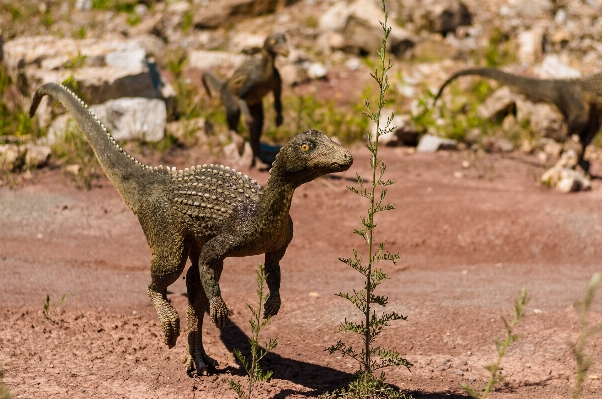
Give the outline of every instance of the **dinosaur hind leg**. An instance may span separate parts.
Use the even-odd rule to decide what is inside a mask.
[[[197,253],[191,256],[192,264],[187,273],[186,280],[188,299],[188,304],[186,313],[187,317],[187,322],[189,353],[186,358],[186,367],[188,374],[195,370],[198,376],[208,374],[209,369],[213,369],[218,366],[218,362],[207,355],[202,342],[202,328],[204,315],[208,300],[201,283],[198,262],[199,257]],[[223,267],[223,263],[218,269],[220,272]]]
[[[151,263],[151,284],[149,284],[147,292],[154,306],[162,326],[164,334],[164,342],[170,348],[174,347],[180,332],[180,320],[177,312],[170,303],[167,298],[167,287],[175,282],[183,271],[187,257],[187,250],[182,239],[181,245],[168,246],[164,246],[162,251],[153,251],[153,255]]]
[[[249,109],[252,119],[248,127],[250,134],[250,141],[253,152],[253,160],[251,166],[255,166],[256,158],[261,160],[260,147],[260,138],[262,133],[264,117],[262,102],[261,101],[255,104],[249,105]]]

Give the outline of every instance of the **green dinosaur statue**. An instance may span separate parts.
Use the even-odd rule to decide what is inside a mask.
[[[219,281],[225,257],[238,257],[265,253],[265,267],[270,295],[264,307],[264,316],[277,314],[280,307],[280,262],[293,236],[293,225],[289,212],[294,191],[299,186],[325,174],[347,170],[353,161],[350,153],[318,131],[310,130],[296,136],[281,149],[274,162],[266,188],[239,172],[222,165],[201,165],[181,170],[143,165],[121,148],[97,118],[77,96],[61,84],[49,83],[40,87],[33,97],[30,113],[32,117],[44,95],[50,95],[62,103],[75,119],[95,153],[101,166],[123,199],[138,218],[152,252],[151,277],[148,293],[156,310],[164,331],[164,341],[170,348],[174,346],[180,330],[178,314],[166,298],[167,287],[176,281],[183,271],[188,257],[193,262],[186,275],[188,297],[187,316],[189,353],[187,361],[187,372],[196,371],[198,375],[206,374],[209,367],[214,368],[218,363],[207,355],[202,344],[202,326],[205,306],[209,303],[211,320],[220,328],[226,324],[228,309],[220,294]]]
[[[580,164],[585,171],[589,170],[589,162],[583,159],[586,147],[592,140],[602,125],[602,73],[583,78],[569,79],[541,79],[518,76],[493,68],[471,68],[456,72],[444,82],[436,96],[434,102],[440,97],[445,87],[456,78],[467,75],[476,75],[492,79],[514,88],[519,92],[539,101],[544,101],[554,104],[564,116],[567,122],[569,135],[575,134],[579,135],[579,147],[577,151]]]
[[[238,132],[241,110],[245,118],[250,134],[250,141],[253,152],[252,166],[254,166],[257,158],[261,159],[260,154],[260,138],[263,127],[264,114],[262,100],[269,92],[273,92],[276,115],[275,123],[279,127],[283,122],[281,97],[282,87],[282,80],[274,64],[277,55],[288,56],[289,48],[284,34],[276,33],[267,37],[259,55],[244,62],[227,81],[222,81],[210,72],[205,72],[202,76],[202,82],[209,96],[214,92],[220,93],[221,100],[225,107],[229,129]]]

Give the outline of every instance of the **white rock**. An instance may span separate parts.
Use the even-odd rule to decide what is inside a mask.
[[[435,136],[428,134],[422,136],[417,147],[417,152],[435,152],[439,150],[456,149],[457,147],[457,141],[452,139],[447,139]]]
[[[190,68],[205,70],[210,70],[218,67],[235,69],[246,60],[248,56],[219,51],[214,51],[197,50],[190,52],[187,61],[187,67]]]
[[[239,150],[237,144],[233,142],[227,145],[223,148],[224,160],[224,164],[234,168],[248,167],[251,163],[253,158],[253,152],[250,143],[245,141],[243,145],[244,147],[242,155],[240,155]]]
[[[105,59],[106,65],[113,68],[131,70],[141,69],[145,66],[146,58],[146,53],[144,49],[137,46],[126,48],[124,48],[117,51],[110,52],[106,54]]]
[[[323,78],[327,76],[327,70],[323,65],[323,64],[316,62],[314,62],[309,65],[307,69],[307,76],[311,79],[318,79]]]
[[[52,152],[50,148],[46,146],[36,145],[30,144],[26,146],[25,164],[30,167],[40,167],[45,165],[48,161]]]
[[[78,10],[85,11],[89,11],[92,7],[92,1],[90,0],[76,0],[75,4],[75,8]]]
[[[5,169],[12,170],[15,163],[19,157],[21,153],[19,147],[13,144],[8,144],[4,145],[0,145],[0,170]]]
[[[578,78],[582,76],[579,71],[563,63],[556,54],[547,54],[542,62],[534,66],[533,70],[538,77],[546,79],[569,79]]]
[[[105,126],[116,140],[130,140],[134,139],[155,142],[163,139],[166,123],[166,108],[164,100],[130,97],[124,97],[89,107]],[[67,113],[53,121],[48,131],[48,145],[63,137],[67,129],[75,128],[75,123]]]
[[[542,54],[542,44],[544,32],[543,28],[534,28],[532,29],[519,32],[517,37],[518,45],[517,55],[520,62],[524,64],[533,64],[537,58]]]
[[[354,71],[358,70],[361,66],[361,60],[356,57],[350,57],[345,63],[345,65],[349,70]]]

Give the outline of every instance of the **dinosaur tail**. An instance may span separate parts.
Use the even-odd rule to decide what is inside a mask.
[[[73,92],[61,84],[53,83],[47,83],[37,89],[33,98],[29,113],[30,117],[33,117],[42,99],[46,95],[51,96],[65,106],[81,129],[97,157],[101,166],[123,198],[130,206],[131,202],[129,197],[127,186],[140,180],[135,177],[139,176],[144,179],[144,175],[152,173],[153,168],[142,164],[136,160],[122,148],[119,145],[93,113]]]
[[[545,82],[553,82],[539,79],[520,76],[505,72],[495,68],[471,68],[456,72],[444,82],[434,99],[433,105],[441,95],[445,87],[458,77],[469,75],[476,75],[495,80],[505,85],[512,86],[520,92],[533,98],[539,100],[550,101],[554,102],[554,93],[549,84],[541,84]]]
[[[204,72],[202,76],[202,82],[208,95],[211,97],[213,96],[213,93],[220,93],[221,89],[225,83],[225,82],[220,79],[211,72]]]

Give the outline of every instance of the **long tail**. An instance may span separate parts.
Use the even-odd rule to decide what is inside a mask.
[[[211,72],[204,72],[202,76],[202,82],[208,95],[211,97],[213,96],[213,93],[220,93],[221,90],[225,82],[220,79]]]
[[[541,100],[555,102],[554,99],[556,94],[551,86],[554,81],[525,77],[508,73],[495,68],[471,68],[456,72],[444,82],[434,99],[433,105],[441,95],[445,87],[458,77],[468,75],[476,75],[495,80],[503,84],[513,87],[522,93],[536,99]]]
[[[46,95],[52,96],[65,106],[79,126],[96,155],[102,168],[126,202],[131,206],[131,188],[155,170],[153,167],[142,164],[124,150],[119,145],[85,103],[66,87],[56,83],[47,83],[37,89],[33,98],[29,113],[30,117],[33,117],[42,99]]]

